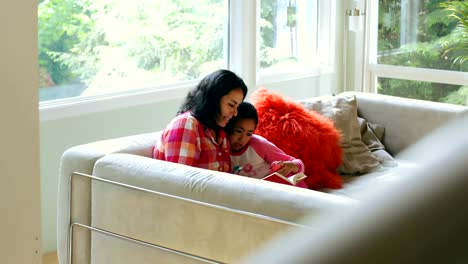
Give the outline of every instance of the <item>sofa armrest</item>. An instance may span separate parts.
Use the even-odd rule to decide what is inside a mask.
[[[103,156],[113,153],[128,153],[147,157],[151,157],[153,148],[159,136],[160,132],[149,133],[95,142],[73,147],[65,151],[61,158],[59,172],[57,227],[57,244],[59,259],[63,264],[68,258],[67,242],[68,236],[68,229],[70,221],[67,216],[69,210],[70,178],[73,172],[79,172],[91,175],[96,161]],[[89,185],[80,185],[75,187],[80,195],[73,195],[72,200],[75,204],[79,204],[84,206],[76,206],[70,216],[73,221],[76,216],[81,216],[80,221],[88,225],[90,221],[89,211],[84,208],[89,208],[91,195]],[[89,263],[89,243],[84,245],[76,244],[75,252],[81,252],[73,257],[77,263]],[[89,239],[89,233],[80,231],[77,236],[82,236],[82,240]]]
[[[405,98],[378,94],[358,92],[347,92],[343,94],[352,94],[356,95],[359,116],[363,117],[370,122],[385,126],[385,134],[383,139],[383,143],[391,155],[396,155],[406,148],[415,143],[436,128],[440,127],[453,118],[468,113],[468,107],[442,103]]]

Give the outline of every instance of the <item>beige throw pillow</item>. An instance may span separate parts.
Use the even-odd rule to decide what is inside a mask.
[[[341,133],[341,146],[343,150],[343,161],[338,170],[341,174],[360,174],[367,173],[381,166],[377,159],[369,150],[367,146],[363,142],[361,138],[360,124],[358,123],[357,106],[355,95],[338,95],[336,96],[324,96],[302,100],[301,103],[308,109],[316,112],[332,120],[335,126]]]
[[[383,167],[393,167],[397,166],[397,164],[393,157],[385,150],[385,146],[381,143],[385,131],[384,127],[380,125],[367,122],[364,118],[358,117],[358,122],[360,126],[361,136],[363,143],[367,146],[369,150],[376,159],[381,163]]]

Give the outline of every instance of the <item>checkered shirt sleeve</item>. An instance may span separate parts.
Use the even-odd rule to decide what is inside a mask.
[[[198,167],[198,164],[200,152],[200,134],[199,136],[197,125],[194,118],[186,118],[189,116],[185,114],[176,118],[169,124],[167,129],[162,134],[160,143],[157,147],[157,151],[155,151],[155,158],[177,163]]]
[[[205,127],[193,116],[188,112],[178,116],[172,121],[163,132],[160,140],[154,150],[153,157],[157,159],[184,164],[196,167],[227,172],[231,170],[230,154],[229,152],[230,146],[223,130],[218,131],[218,136],[221,142],[219,145],[210,135],[214,134],[213,130]]]

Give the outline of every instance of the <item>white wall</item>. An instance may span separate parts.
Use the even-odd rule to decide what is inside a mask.
[[[3,0],[0,9],[0,117],[2,124],[0,131],[1,138],[0,169],[1,186],[0,195],[0,211],[2,216],[0,222],[0,263],[41,263],[40,210],[39,144],[38,109],[37,32],[37,0]]]

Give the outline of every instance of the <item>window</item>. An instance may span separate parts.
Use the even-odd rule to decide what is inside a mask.
[[[38,8],[39,23],[40,97],[41,121],[92,112],[109,110],[121,107],[179,98],[201,78],[216,69],[228,68],[241,75],[249,86],[308,78],[332,72],[334,68],[335,6],[331,0],[267,0],[255,1],[233,0],[196,0],[190,1],[170,0],[40,0]]]
[[[260,0],[260,11],[259,32],[257,44],[259,47],[259,62],[260,76],[263,77],[289,73],[310,72],[318,67],[319,62],[316,58],[317,54],[317,32],[318,2],[310,0],[306,1],[292,0]]]
[[[370,83],[375,82],[373,89],[379,93],[426,100],[459,104],[467,104],[468,86],[468,27],[466,21],[466,14],[468,10],[468,1],[433,1],[417,0],[413,1],[397,0],[379,0],[377,5],[371,2],[368,6],[374,19],[371,23],[370,46],[375,52],[369,54],[370,58],[369,70],[374,78]]]
[[[195,80],[217,69],[227,67],[228,41],[228,0],[194,0],[188,1],[166,0],[40,0],[38,10],[39,22],[40,102],[73,97],[81,97],[127,91],[133,89],[152,87],[164,87],[170,84]]]

